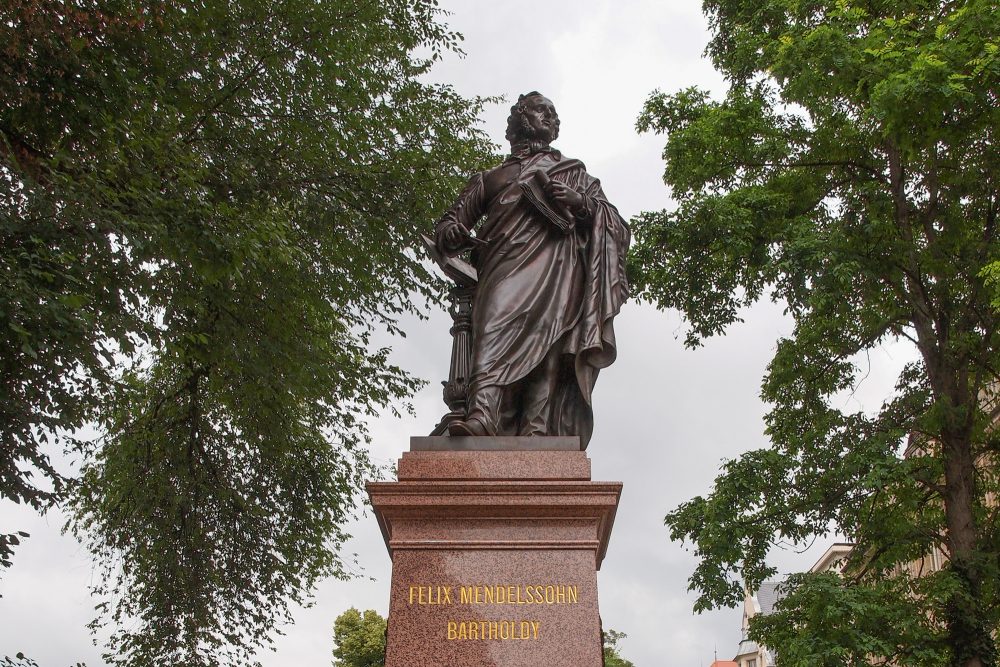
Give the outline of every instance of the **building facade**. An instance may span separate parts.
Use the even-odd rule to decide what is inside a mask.
[[[751,619],[758,615],[767,615],[773,612],[776,605],[783,596],[782,581],[765,581],[756,592],[746,591],[742,621],[742,639],[733,662],[737,667],[776,667],[775,654],[768,648],[757,644],[748,637],[748,630]],[[815,573],[831,571],[840,573],[854,545],[847,543],[835,543],[829,547],[809,571]]]

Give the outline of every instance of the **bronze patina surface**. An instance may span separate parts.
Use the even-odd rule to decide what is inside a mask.
[[[471,348],[460,361],[462,372],[455,373],[455,356],[446,394],[452,410],[435,432],[460,436],[578,436],[584,449],[593,431],[592,393],[599,370],[611,364],[617,356],[613,320],[629,294],[624,267],[631,234],[626,224],[582,162],[564,156],[550,145],[558,137],[559,119],[552,102],[536,91],[520,96],[508,120],[507,138],[511,144],[511,155],[499,166],[473,176],[458,198],[436,225],[434,242],[441,257],[455,257],[467,252],[477,275],[476,285],[459,285],[471,293]]]

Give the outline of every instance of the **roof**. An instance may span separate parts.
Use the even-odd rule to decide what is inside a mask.
[[[715,660],[710,667],[738,667],[738,663],[733,661],[721,660]]]
[[[754,641],[747,639],[743,639],[739,645],[736,656],[754,655],[758,653],[759,649],[758,645]]]
[[[851,543],[838,542],[830,545],[824,553],[814,565],[810,568],[809,572],[816,573],[830,571],[838,572],[842,569],[845,560],[852,550],[854,545]]]
[[[761,614],[766,615],[773,613],[776,603],[784,597],[785,593],[781,587],[784,582],[772,581],[764,581],[761,585],[755,596]]]

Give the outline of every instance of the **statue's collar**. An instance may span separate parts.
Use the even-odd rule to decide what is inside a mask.
[[[511,151],[510,155],[506,161],[524,160],[538,153],[552,153],[554,157],[558,160],[560,156],[559,151],[553,148],[548,144],[540,141],[524,141],[511,144]]]

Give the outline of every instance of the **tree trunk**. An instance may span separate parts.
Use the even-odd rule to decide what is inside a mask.
[[[962,590],[958,591],[948,603],[948,623],[955,655],[955,665],[962,667],[987,667],[995,664],[988,647],[992,645],[990,634],[981,619],[981,575],[977,555],[977,528],[973,510],[975,494],[975,463],[969,438],[946,434],[941,443],[945,466],[945,484],[944,505],[952,569],[962,583]]]

